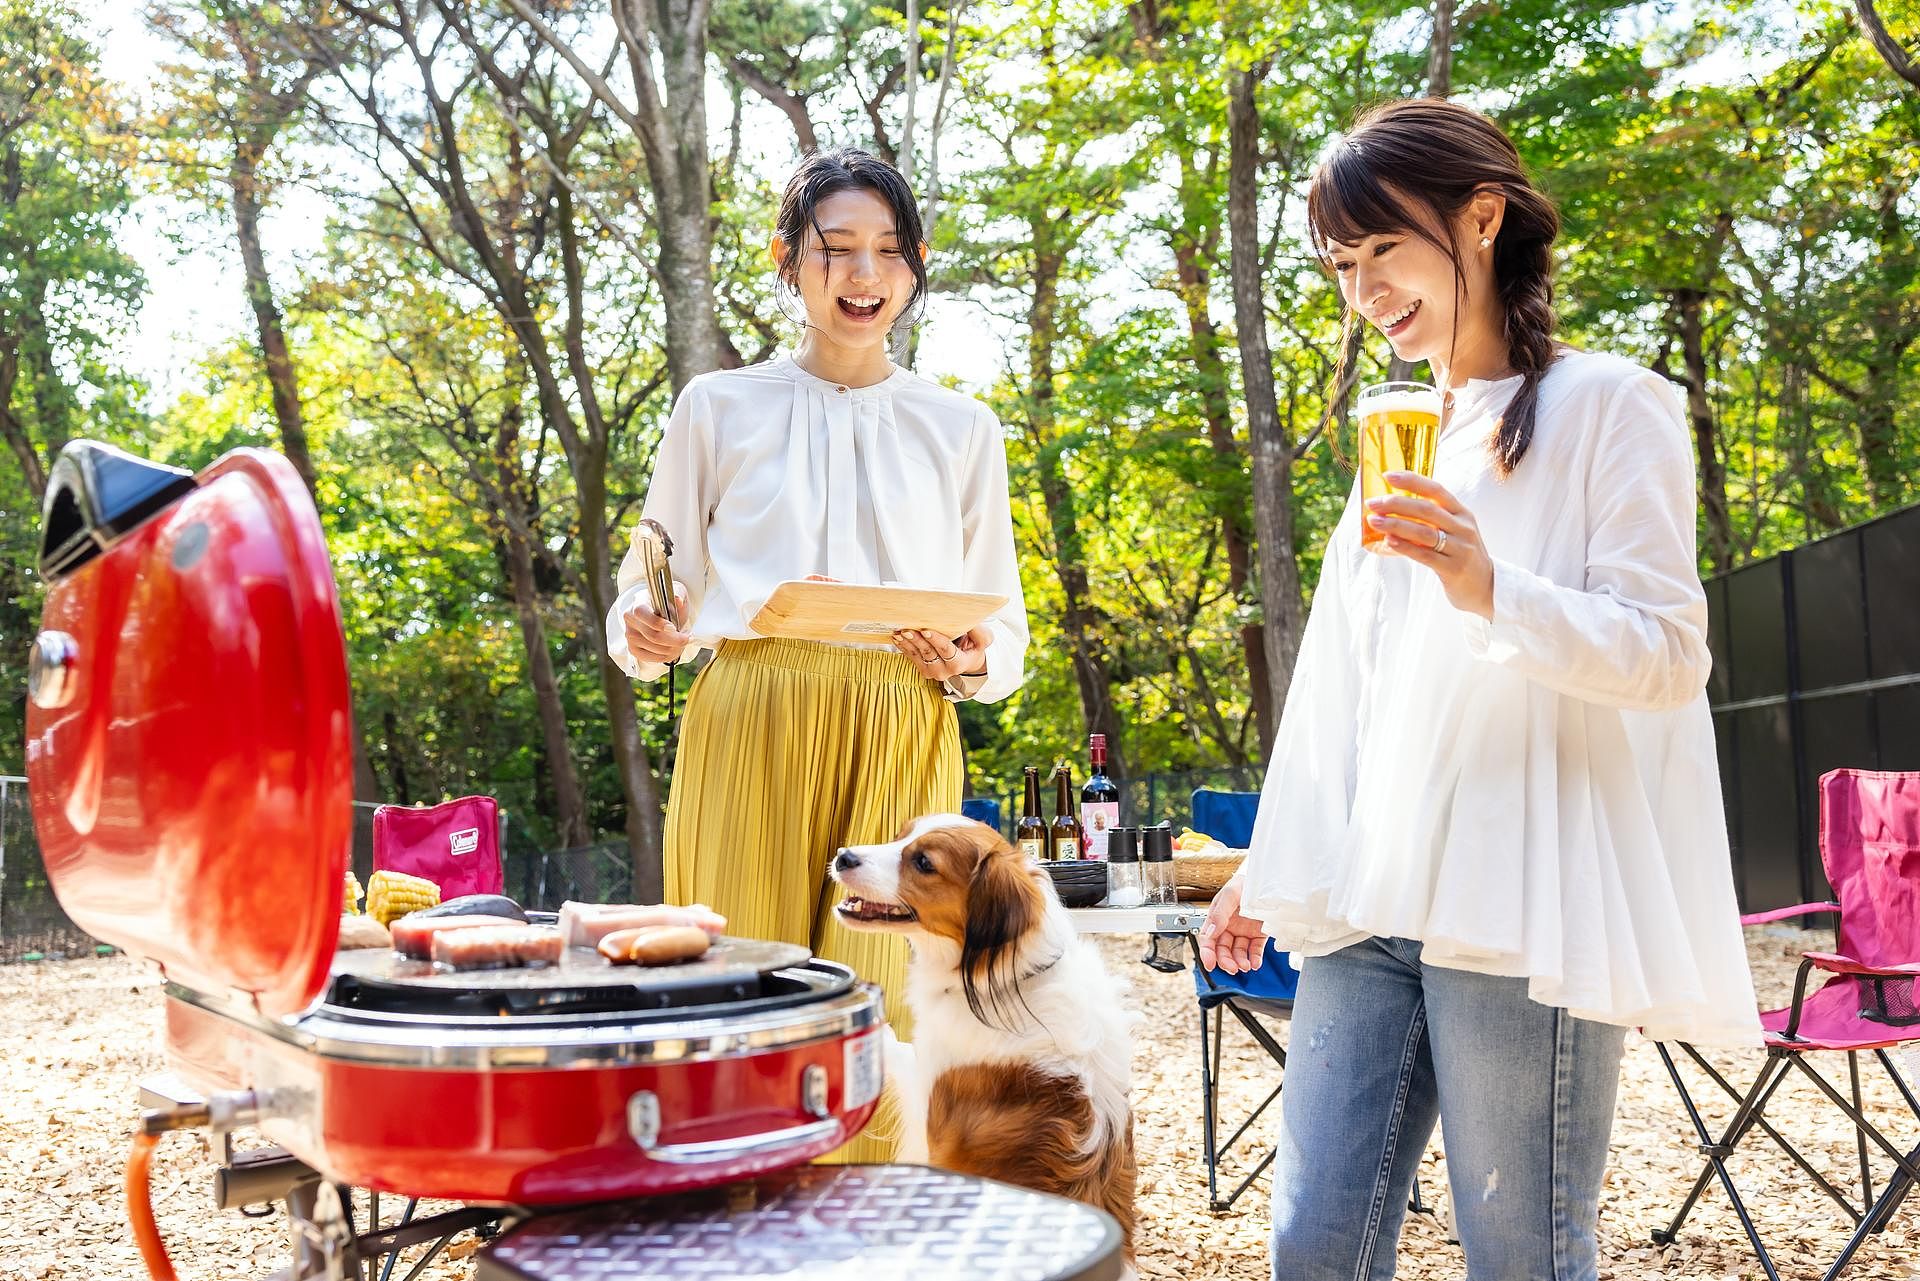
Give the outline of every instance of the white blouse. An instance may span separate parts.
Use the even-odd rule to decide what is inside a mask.
[[[754,638],[748,624],[779,582],[817,574],[856,584],[889,584],[1005,595],[1008,602],[989,618],[985,676],[948,681],[949,691],[985,702],[1004,699],[1021,685],[1029,633],[1013,538],[1004,443],[998,421],[982,403],[898,367],[879,384],[856,389],[817,378],[785,355],[765,364],[701,375],[682,388],[659,447],[643,513],[665,527],[673,543],[671,571],[687,592],[692,642],[683,659],[730,639]],[[647,599],[640,561],[631,547],[617,575],[620,593],[607,617],[610,656],[636,679],[656,680],[666,665],[638,662],[628,650],[620,615]]]
[[[1459,388],[1433,472],[1474,516],[1494,563],[1494,620],[1455,610],[1431,572],[1410,560],[1361,550],[1358,499],[1351,499],[1330,540],[1268,771],[1247,865],[1243,906],[1285,950],[1322,956],[1368,936],[1417,938],[1427,964],[1528,979],[1531,998],[1597,1021],[1643,1027],[1652,1038],[1750,1044],[1760,1038],[1754,995],[1739,927],[1708,699],[1707,603],[1697,572],[1692,454],[1680,405],[1669,384],[1619,357],[1569,351],[1543,377],[1532,446],[1511,476],[1500,478],[1488,446],[1519,377]]]

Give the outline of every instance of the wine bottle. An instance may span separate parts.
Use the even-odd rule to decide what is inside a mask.
[[[1023,810],[1015,828],[1016,844],[1020,851],[1036,862],[1048,859],[1049,838],[1047,824],[1041,812],[1040,787],[1037,767],[1024,767],[1024,795]]]
[[[1083,856],[1090,859],[1105,860],[1108,856],[1108,837],[1111,830],[1120,824],[1120,792],[1105,772],[1107,751],[1105,734],[1091,734],[1089,743],[1091,775],[1081,794],[1080,819],[1083,831]]]
[[[1056,768],[1056,816],[1049,829],[1049,857],[1055,861],[1077,860],[1083,856],[1083,831],[1072,807],[1070,771],[1064,764]]]

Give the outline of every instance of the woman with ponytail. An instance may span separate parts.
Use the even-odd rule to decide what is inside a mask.
[[[1204,962],[1233,973],[1257,966],[1268,939],[1302,959],[1274,1180],[1273,1274],[1288,1281],[1392,1277],[1403,1211],[1428,1135],[1442,1121],[1455,1218],[1471,1281],[1589,1281],[1597,1275],[1597,1209],[1626,1029],[1699,1043],[1758,1044],[1759,1027],[1739,929],[1707,698],[1706,605],[1697,570],[1692,455],[1679,401],[1664,380],[1626,360],[1555,343],[1550,262],[1558,217],[1496,124],[1445,100],[1415,100],[1375,108],[1331,149],[1311,181],[1307,219],[1317,252],[1337,278],[1349,316],[1382,331],[1401,360],[1429,363],[1444,406],[1433,478],[1389,472],[1396,494],[1350,503],[1328,544],[1246,865],[1215,900],[1200,942]],[[1361,549],[1362,521],[1384,536],[1377,553]]]

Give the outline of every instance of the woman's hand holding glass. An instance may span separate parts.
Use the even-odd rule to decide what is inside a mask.
[[[1473,516],[1447,489],[1432,479],[1407,470],[1386,473],[1385,480],[1396,490],[1407,491],[1366,499],[1363,520],[1387,537],[1382,549],[1423,564],[1437,574],[1448,599],[1455,608],[1491,621],[1494,613],[1494,569]]]
[[[684,587],[676,581],[673,586],[675,616],[671,621],[658,615],[645,603],[637,603],[621,615],[629,652],[639,661],[655,663],[673,663],[681,657],[693,638],[684,629],[687,622],[687,599]]]

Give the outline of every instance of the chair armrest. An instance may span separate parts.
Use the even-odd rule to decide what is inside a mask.
[[[1836,902],[1819,902],[1802,904],[1769,911],[1741,916],[1740,923],[1744,927],[1818,913],[1839,913],[1840,905]]]
[[[1805,961],[1817,968],[1830,973],[1874,977],[1905,978],[1920,978],[1920,963],[1909,963],[1892,966],[1872,966],[1841,954],[1821,952],[1807,952],[1802,954]]]

